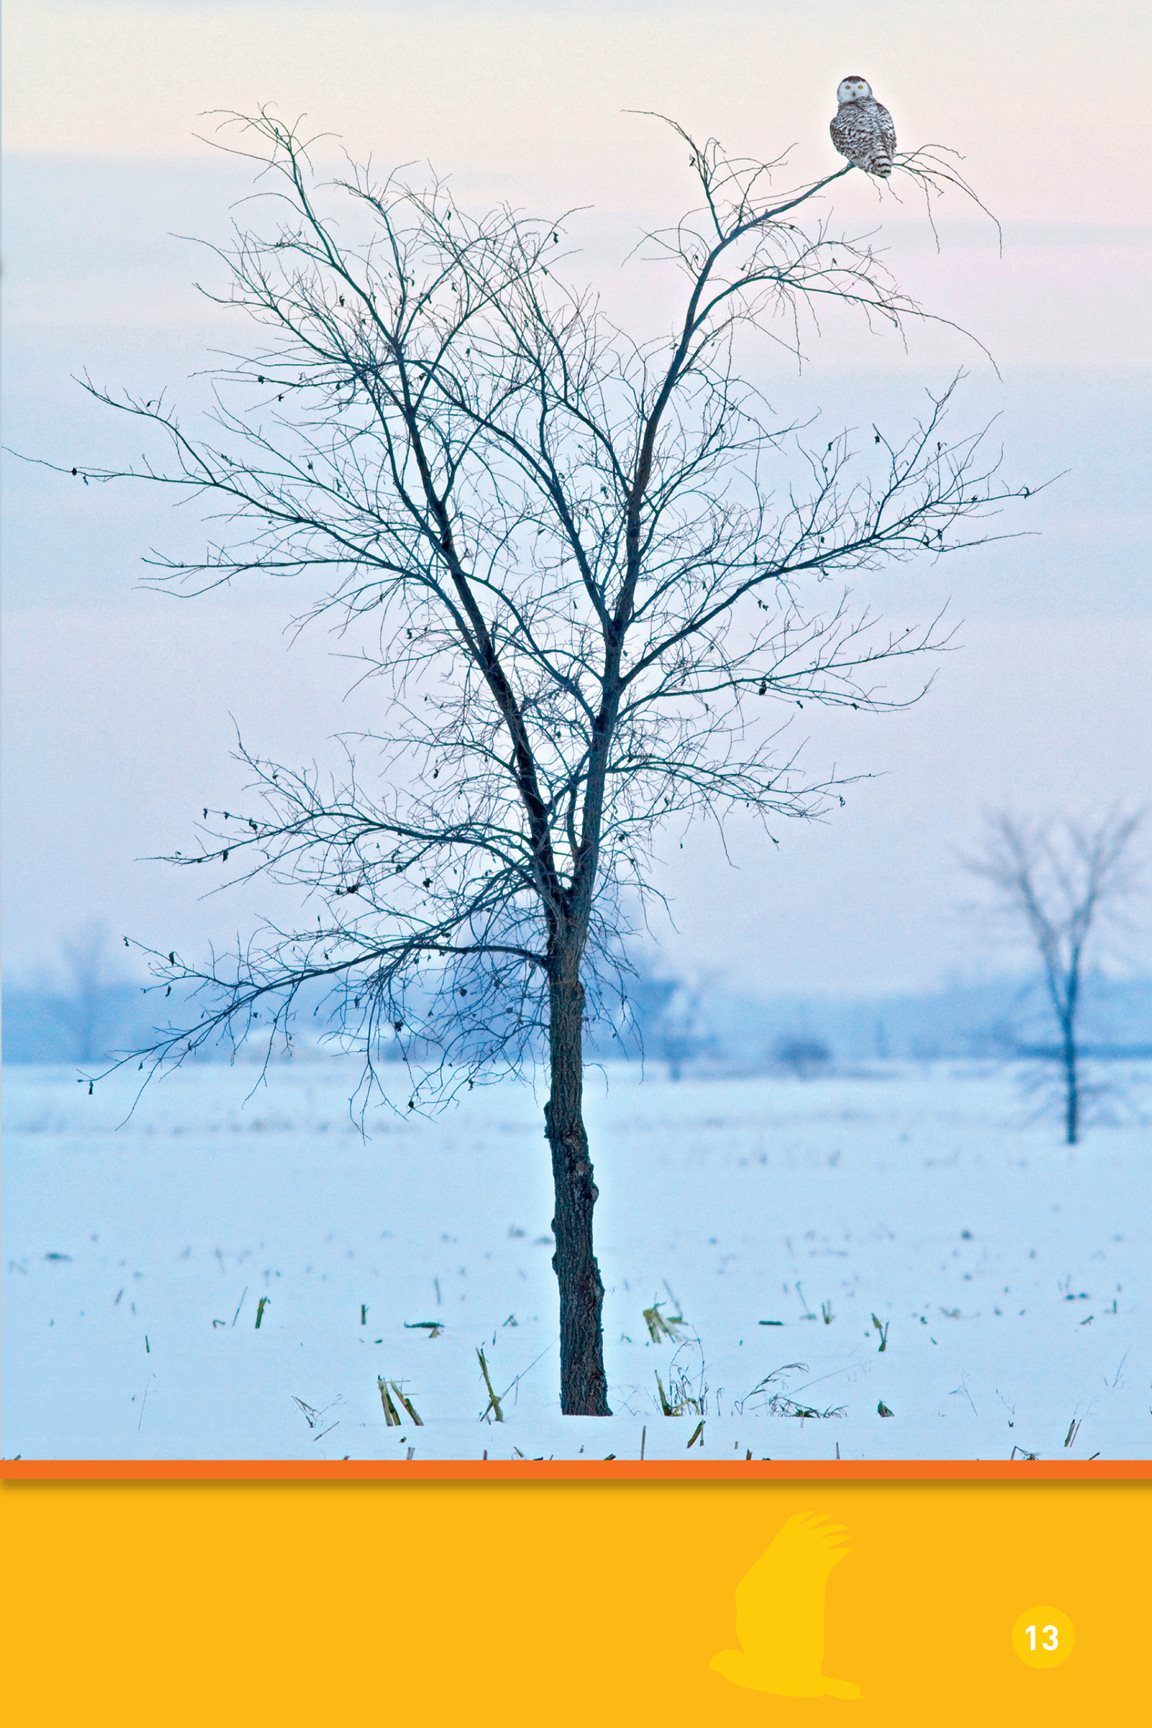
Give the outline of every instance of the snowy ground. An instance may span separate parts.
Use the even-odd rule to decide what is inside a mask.
[[[1097,1129],[1071,1154],[1050,1125],[1026,1126],[1009,1075],[976,1067],[888,1068],[841,1078],[666,1081],[623,1068],[591,1083],[590,1114],[601,1195],[598,1229],[613,1419],[560,1417],[546,1152],[537,1102],[522,1088],[490,1089],[434,1122],[382,1118],[364,1142],[346,1116],[347,1071],[323,1060],[284,1066],[244,1105],[251,1070],[189,1069],[152,1088],[124,1128],[122,1095],[87,1096],[70,1071],[15,1068],[6,1079],[4,1453],[8,1456],[274,1458],[638,1457],[763,1458],[1009,1457],[1015,1448],[1047,1458],[1152,1456],[1152,1258],[1149,1254],[1152,1072],[1135,1077],[1145,1123]],[[386,1426],[377,1376],[399,1383],[424,1425]],[[476,1349],[483,1347],[505,1420],[489,1419]],[[657,1303],[680,1337],[651,1342],[643,1311]],[[675,1419],[661,1414],[657,1374],[668,1399],[688,1405]]]

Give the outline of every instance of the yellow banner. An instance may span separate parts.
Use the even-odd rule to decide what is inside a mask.
[[[6,1719],[43,1728],[88,1721],[166,1728],[173,1724],[498,1723],[502,1725],[804,1723],[816,1720],[927,1725],[987,1721],[1084,1727],[1120,1708],[1122,1722],[1147,1709],[1147,1573],[1152,1485],[1041,1483],[376,1483],[368,1484],[25,1482],[0,1482]]]

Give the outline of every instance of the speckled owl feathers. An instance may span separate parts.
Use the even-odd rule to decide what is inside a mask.
[[[853,76],[842,81],[838,91],[839,107],[830,127],[832,140],[838,152],[854,165],[871,174],[886,179],[891,175],[896,145],[896,136],[891,114],[883,105],[876,101],[866,80]]]

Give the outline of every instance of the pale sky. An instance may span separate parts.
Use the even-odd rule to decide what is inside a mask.
[[[714,845],[703,836],[660,868],[678,923],[664,938],[671,961],[770,990],[898,988],[996,969],[956,909],[971,893],[957,862],[988,804],[1070,811],[1148,795],[1152,640],[1146,549],[1149,176],[1138,67],[1147,61],[1147,8],[1115,0],[1087,3],[647,4],[125,4],[9,0],[5,8],[6,443],[65,459],[101,461],[122,434],[81,400],[69,377],[86,367],[108,383],[180,386],[220,334],[190,285],[202,264],[173,234],[219,234],[248,177],[197,141],[207,111],[272,102],[383,165],[427,158],[469,199],[501,198],[546,212],[591,205],[572,231],[605,298],[638,330],[664,314],[643,276],[618,267],[643,224],[676,215],[690,194],[682,149],[628,109],[658,109],[741,153],[774,155],[791,143],[797,179],[834,165],[826,130],[840,77],[859,71],[893,112],[902,144],[949,143],[1006,230],[1002,259],[990,226],[959,205],[941,210],[939,258],[919,212],[852,175],[837,194],[839,215],[883,230],[900,277],[926,304],[970,328],[994,351],[1003,382],[959,338],[921,338],[910,352],[839,329],[803,376],[760,381],[841,426],[872,410],[904,414],[959,363],[971,368],[971,421],[999,411],[1011,470],[1026,479],[1069,471],[1018,525],[1035,534],[924,575],[883,580],[869,597],[910,622],[951,596],[963,646],[940,664],[936,689],[911,713],[814,728],[812,761],[882,776],[856,788],[835,822],[784,831],[779,851],[734,830],[740,874],[728,881]],[[81,496],[50,475],[9,462],[6,487],[6,966],[24,972],[52,959],[62,935],[93,914],[158,945],[228,933],[247,919],[243,904],[192,901],[188,878],[137,859],[187,844],[198,808],[232,789],[230,713],[254,743],[286,758],[309,757],[349,718],[342,671],[319,638],[285,651],[283,601],[256,590],[185,605],[139,592],[139,555],[177,535],[160,496],[106,490]]]

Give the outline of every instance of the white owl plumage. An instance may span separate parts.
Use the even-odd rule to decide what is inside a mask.
[[[837,91],[838,111],[830,126],[831,137],[837,151],[852,164],[873,175],[886,179],[891,175],[896,147],[895,128],[889,111],[874,98],[868,81],[858,76],[850,76],[841,81]]]

